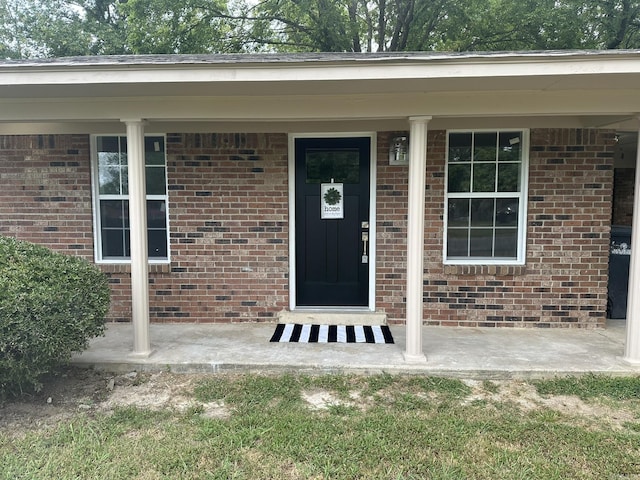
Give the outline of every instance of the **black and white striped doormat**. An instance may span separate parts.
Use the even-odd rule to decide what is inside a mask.
[[[328,343],[386,343],[393,344],[394,341],[388,326],[336,325],[284,324],[278,324],[270,341],[271,342]]]

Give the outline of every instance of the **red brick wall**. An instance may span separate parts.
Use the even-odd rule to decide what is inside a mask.
[[[635,168],[615,168],[614,173],[613,206],[612,223],[614,225],[632,226],[635,181]]]
[[[376,308],[387,313],[389,321],[401,321],[404,317],[406,298],[405,294],[406,286],[406,248],[407,226],[408,166],[390,166],[388,160],[390,139],[399,134],[407,135],[407,132],[379,132],[377,138],[377,166],[376,204],[377,216],[376,226],[377,230],[376,239]]]
[[[446,131],[429,132],[425,224],[424,318],[427,324],[470,326],[603,326],[605,319],[608,250],[611,209],[613,131],[536,129],[531,132],[530,176],[526,266],[519,267],[443,266],[442,257],[445,151]],[[288,207],[287,136],[283,134],[171,134],[167,136],[171,264],[150,267],[151,321],[225,322],[270,321],[288,305]],[[40,243],[88,258],[93,258],[89,146],[88,136],[0,136],[0,233]],[[402,323],[405,313],[407,166],[388,166],[388,132],[378,134],[377,237],[377,308],[388,313],[390,322]],[[130,277],[127,265],[101,267],[110,274],[113,292],[111,319],[130,320]]]
[[[89,138],[85,135],[36,135],[32,136],[0,136],[0,234],[49,246],[55,250],[93,260],[93,248],[90,163],[89,158]]]

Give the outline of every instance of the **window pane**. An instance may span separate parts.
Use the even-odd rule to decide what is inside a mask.
[[[470,234],[470,255],[480,257],[492,257],[493,229],[471,229]]]
[[[123,206],[122,206],[124,214],[124,222],[125,228],[129,229],[130,224],[129,219],[129,203],[128,199],[123,201]]]
[[[508,198],[506,199],[496,199],[496,226],[518,226],[519,198]]]
[[[98,151],[98,161],[100,167],[113,166],[117,166],[121,165],[121,155],[117,152],[108,152]]]
[[[164,137],[145,137],[145,165],[158,165],[165,166],[164,143]]]
[[[474,161],[495,161],[497,157],[496,153],[497,143],[497,135],[494,131],[490,133],[476,133],[474,139]]]
[[[166,228],[166,209],[164,200],[147,200],[147,224],[148,228]]]
[[[126,157],[123,157],[120,152],[120,144],[119,137],[98,137],[97,140],[98,175],[99,193],[104,194],[113,194],[117,195],[122,194],[122,166],[126,164]]]
[[[449,228],[447,231],[447,257],[455,257],[468,256],[468,229],[461,229]]]
[[[102,247],[102,254],[103,258],[116,257],[123,257],[125,254],[125,231],[121,229],[105,229],[103,228],[101,233]]]
[[[327,150],[321,149],[308,149],[306,152],[306,164],[307,174],[306,183],[310,184],[327,183],[334,181],[337,183],[356,184],[360,182],[360,162],[358,149]]]
[[[473,199],[471,203],[471,226],[475,227],[486,226],[492,227],[494,220],[494,199]]]
[[[470,186],[471,164],[450,164],[448,174],[448,192],[470,192]]]
[[[128,195],[129,191],[128,190],[128,167],[124,166],[121,170],[122,190],[122,194],[124,195]]]
[[[522,132],[501,132],[499,135],[499,150],[498,161],[521,161]]]
[[[517,257],[517,229],[497,229],[495,234],[496,238],[495,255],[496,257],[515,258]]]
[[[474,163],[473,176],[473,192],[495,192],[495,181],[496,163]]]
[[[462,161],[467,162],[471,161],[472,137],[472,133],[454,133],[449,135],[449,156],[448,158],[449,162],[460,162]]]
[[[145,171],[146,183],[146,193],[149,195],[164,195],[166,192],[166,188],[165,169],[161,167],[146,167]]]
[[[145,152],[145,162],[146,166],[164,166],[165,162],[165,157],[163,152]]]
[[[450,199],[448,202],[448,225],[452,227],[469,227],[469,199]]]
[[[498,171],[498,192],[516,192],[520,191],[520,163],[506,163],[504,164],[499,164]]]
[[[107,258],[128,256],[129,245],[128,240],[129,236],[128,231],[129,222],[128,217],[128,202],[123,200],[102,200],[100,203],[100,210],[102,253],[103,258]]]
[[[97,138],[97,152],[108,152],[119,153],[120,151],[119,137],[115,136],[102,136]]]
[[[103,200],[100,202],[101,228],[124,228],[126,221],[128,224],[128,210],[125,210],[123,200]]]
[[[130,247],[130,231],[131,230],[127,229],[124,232],[124,249],[125,247],[124,253],[124,257],[129,258],[130,258],[131,254]]]
[[[99,165],[99,194],[113,194],[117,195],[121,194],[121,168],[118,166],[105,166]]]
[[[153,229],[148,231],[148,254],[150,258],[167,258],[167,234],[166,229]]]

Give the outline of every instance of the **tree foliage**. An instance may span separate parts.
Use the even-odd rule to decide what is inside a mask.
[[[314,52],[431,51],[436,50],[461,51],[639,48],[640,44],[640,0],[429,0],[0,0],[0,55],[7,58],[50,57],[75,55],[248,52]]]
[[[169,0],[130,0],[121,6],[120,10],[127,20],[127,46],[131,53],[149,53],[153,54],[172,53],[192,53],[235,52],[241,49],[242,45],[237,43],[234,34],[234,20],[227,9],[226,3],[222,0],[187,0],[183,1]]]

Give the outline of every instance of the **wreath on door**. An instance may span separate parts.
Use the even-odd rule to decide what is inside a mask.
[[[336,189],[332,187],[333,188],[330,188],[326,191],[324,196],[324,200],[327,205],[335,205],[339,203],[341,199],[341,195],[339,191]]]

